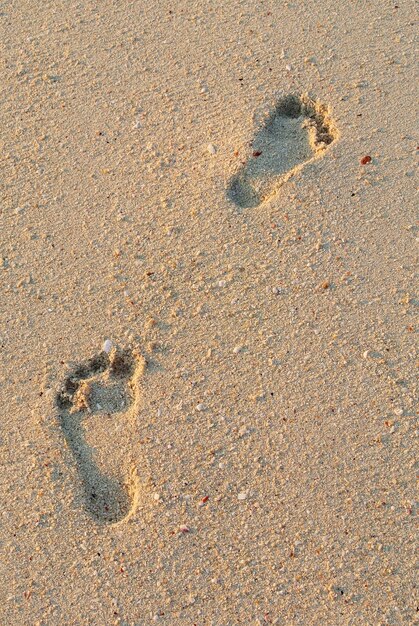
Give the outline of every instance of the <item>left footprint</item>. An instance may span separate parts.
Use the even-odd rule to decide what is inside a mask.
[[[119,522],[131,516],[135,510],[138,497],[138,480],[135,467],[130,456],[134,440],[136,416],[139,408],[139,379],[143,374],[146,363],[143,357],[134,351],[114,349],[109,355],[103,352],[76,367],[66,378],[56,399],[61,427],[66,441],[74,457],[83,489],[86,510],[97,523],[108,524]]]

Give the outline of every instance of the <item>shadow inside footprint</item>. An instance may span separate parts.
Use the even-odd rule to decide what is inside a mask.
[[[122,475],[123,468],[119,468],[117,475],[109,476],[102,470],[97,461],[97,450],[86,441],[85,420],[96,417],[102,423],[114,416],[123,416],[134,400],[133,396],[135,392],[132,382],[144,363],[136,360],[129,351],[121,352],[115,350],[109,355],[103,353],[79,366],[67,377],[61,390],[56,397],[61,427],[66,441],[75,459],[78,473],[83,487],[86,511],[99,523],[115,523],[125,518],[131,510],[133,498],[132,487]]]
[[[106,476],[95,463],[93,449],[86,444],[81,421],[77,424],[74,416],[63,415],[61,423],[65,438],[77,462],[77,469],[83,486],[86,509],[95,520],[104,523],[114,523],[126,517],[131,507],[131,499],[127,490],[119,479]]]
[[[288,95],[281,99],[256,134],[252,144],[253,153],[247,161],[232,178],[227,189],[227,196],[240,208],[256,207],[273,195],[288,179],[308,162],[320,156],[337,137],[337,132],[326,106],[305,96]]]

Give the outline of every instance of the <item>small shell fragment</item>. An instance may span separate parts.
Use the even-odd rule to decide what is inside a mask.
[[[106,339],[104,342],[103,347],[103,351],[107,354],[109,354],[112,348],[112,342],[110,339]]]

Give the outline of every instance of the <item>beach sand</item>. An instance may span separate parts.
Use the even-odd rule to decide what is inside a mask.
[[[415,158],[414,3],[389,1],[185,2],[24,0],[3,3],[0,14],[2,183],[0,285],[1,498],[0,623],[5,626],[98,625],[145,626],[149,624],[223,626],[276,624],[283,626],[397,625],[414,624],[414,456]]]

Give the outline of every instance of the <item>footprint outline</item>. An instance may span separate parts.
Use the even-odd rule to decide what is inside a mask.
[[[231,177],[227,187],[227,196],[239,209],[254,208],[272,199],[286,182],[309,164],[322,157],[328,149],[339,137],[339,132],[332,117],[330,108],[306,94],[288,94],[279,98],[275,106],[269,112],[256,131],[252,143],[252,152],[249,157]]]
[[[143,376],[147,364],[143,356],[136,350],[119,350],[115,348],[109,354],[102,352],[74,367],[67,375],[56,396],[56,404],[60,426],[67,445],[72,454],[83,490],[85,510],[96,523],[116,525],[125,522],[134,515],[138,505],[139,495],[139,478],[135,464],[132,459],[126,461],[126,475],[123,481],[114,476],[108,476],[99,466],[96,461],[94,448],[86,442],[83,422],[93,415],[102,415],[111,418],[113,414],[123,415],[131,428],[135,427],[140,405],[139,379]],[[108,403],[108,410],[103,410],[93,406],[95,392],[99,390],[109,392],[109,387],[120,390],[121,402],[113,406]],[[128,406],[124,406],[126,400]]]

